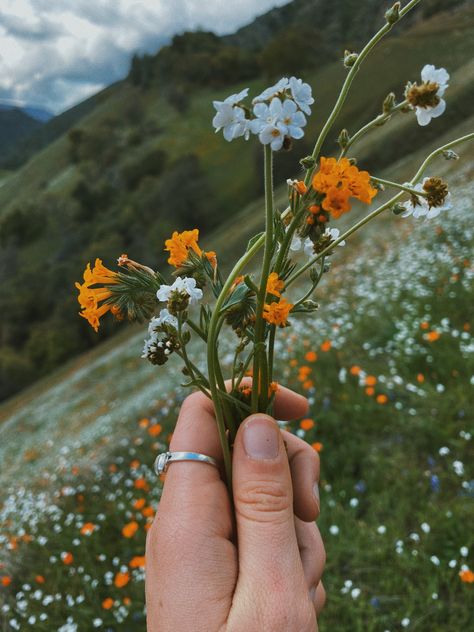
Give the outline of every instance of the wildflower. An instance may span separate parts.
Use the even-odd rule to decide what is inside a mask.
[[[306,125],[306,119],[303,113],[298,110],[295,102],[287,98],[283,103],[279,98],[274,97],[269,105],[262,103],[257,103],[254,108],[255,119],[251,121],[250,126],[253,133],[258,134],[260,142],[265,145],[270,144],[272,150],[277,151],[282,148],[285,138],[301,139],[304,135],[302,128]]]
[[[141,498],[134,501],[133,506],[134,508],[139,510],[143,508],[145,506],[146,502],[147,501],[143,498]]]
[[[130,561],[129,566],[132,568],[144,568],[145,566],[145,556],[136,556]]]
[[[12,580],[10,576],[3,576],[0,581],[0,584],[4,587],[6,587],[10,585]]]
[[[253,99],[252,103],[255,104],[265,101],[270,101],[274,97],[285,92],[285,91],[289,86],[289,79],[285,77],[280,79],[276,84],[266,89],[259,95]]]
[[[194,229],[181,232],[174,231],[171,238],[165,241],[165,250],[169,252],[170,256],[168,259],[168,263],[176,267],[179,267],[185,263],[188,258],[189,250],[194,251],[198,256],[202,256],[202,251],[198,245],[199,231],[198,229]]]
[[[338,238],[340,234],[340,230],[336,228],[326,228],[325,232],[324,233],[324,237],[329,238],[333,241],[334,241]],[[344,239],[337,245],[343,247],[346,243]]]
[[[336,218],[349,211],[351,207],[349,198],[354,197],[365,203],[370,204],[377,191],[370,183],[370,174],[366,171],[361,171],[346,158],[339,159],[321,157],[319,170],[313,178],[312,185],[317,192],[325,196],[321,204],[322,208]]]
[[[138,523],[136,521],[132,521],[124,526],[122,529],[122,535],[126,538],[130,538],[134,536],[139,527]]]
[[[265,303],[264,306],[263,317],[268,323],[282,327],[287,326],[287,322],[288,316],[290,312],[294,305],[290,303],[283,297],[277,304],[276,302],[269,304]]]
[[[125,586],[129,583],[130,579],[130,574],[127,572],[118,572],[115,576],[114,580],[114,584],[117,588],[121,588]]]
[[[305,355],[305,360],[309,362],[313,362],[317,361],[318,357],[316,352],[312,351],[308,351]]]
[[[98,527],[94,524],[90,522],[88,522],[83,525],[80,531],[81,535],[85,535],[87,536],[91,535],[96,529]]]
[[[246,118],[244,109],[238,105],[248,96],[248,87],[239,93],[231,95],[223,101],[213,101],[213,103],[216,113],[211,124],[216,128],[216,133],[223,129],[224,138],[229,142],[238,137],[245,136],[246,141],[249,137],[249,122]]]
[[[151,426],[150,426],[148,430],[148,434],[153,437],[155,437],[162,433],[162,428],[161,424],[158,423]]]
[[[422,81],[421,85],[408,83],[405,95],[411,106],[415,108],[417,120],[420,126],[425,126],[429,124],[432,118],[436,118],[443,114],[446,108],[446,101],[442,98],[448,85],[449,75],[444,68],[437,69],[432,65],[425,65],[421,72],[421,77]]]
[[[474,572],[468,569],[467,570],[463,570],[459,572],[459,576],[462,582],[467,583],[474,583]]]
[[[100,318],[110,310],[115,316],[120,316],[120,310],[110,302],[106,302],[112,296],[112,292],[107,286],[118,283],[118,274],[105,267],[100,259],[96,259],[93,270],[88,262],[83,277],[84,282],[81,284],[76,282],[75,287],[79,290],[78,301],[82,310],[79,314],[87,320],[97,333],[98,330]],[[103,285],[92,289],[91,285]]]
[[[314,426],[315,424],[313,420],[308,418],[304,419],[302,419],[300,423],[300,428],[301,428],[306,431],[311,430]]]
[[[331,525],[329,529],[330,534],[333,535],[338,535],[339,533],[339,527],[336,525]]]
[[[284,288],[284,281],[280,280],[278,275],[276,272],[272,272],[269,276],[267,282],[267,286],[266,290],[267,294],[270,294],[281,298],[281,293]]]
[[[323,352],[327,352],[331,349],[332,345],[332,344],[330,340],[325,340],[320,346],[321,351]]]
[[[314,99],[312,96],[311,86],[300,79],[298,79],[294,76],[289,79],[289,85],[292,97],[296,104],[302,111],[308,115],[312,114],[309,106],[314,103]]]
[[[73,555],[69,552],[65,552],[61,553],[61,559],[65,565],[71,565],[73,561]]]
[[[153,317],[150,321],[148,331],[151,336],[154,332],[165,324],[170,326],[174,328],[174,329],[178,329],[178,322],[177,318],[173,315],[166,309],[162,309],[158,317]]]
[[[298,252],[302,250],[306,256],[310,257],[314,256],[314,244],[308,236],[304,241],[298,235],[294,235],[292,239],[289,249],[294,252]]]
[[[157,297],[159,301],[168,301],[168,309],[173,313],[185,310],[188,305],[195,305],[202,299],[203,295],[202,289],[198,288],[195,278],[177,277],[172,285],[162,285],[157,292]]]
[[[315,442],[311,444],[313,449],[317,452],[319,453],[320,452],[323,450],[323,444],[319,442]]]

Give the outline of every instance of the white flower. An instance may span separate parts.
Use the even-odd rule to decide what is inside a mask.
[[[462,462],[458,460],[454,460],[452,464],[454,471],[458,476],[463,476],[464,474],[464,466]]]
[[[248,96],[249,88],[246,88],[239,93],[228,96],[223,102],[215,101],[213,102],[215,107],[224,103],[229,104],[233,106],[241,102]]]
[[[336,525],[331,525],[329,529],[330,534],[333,535],[338,535],[339,533],[339,527]]]
[[[336,228],[326,228],[324,235],[324,236],[329,237],[333,240],[339,239],[338,238],[340,234],[340,230]],[[346,242],[343,240],[337,245],[343,247],[344,246]]]
[[[420,526],[423,532],[426,533],[430,533],[430,531],[431,529],[429,524],[425,522],[423,522]]]
[[[405,617],[401,622],[402,627],[408,627],[410,624],[410,619],[407,617]]]
[[[387,532],[385,531],[387,530],[385,525],[380,525],[377,529],[377,533],[381,534],[379,535],[383,535]]]
[[[309,257],[313,257],[315,253],[314,252],[314,248],[313,243],[308,236],[304,241],[298,235],[294,235],[291,243],[289,247],[291,251],[295,252],[299,252],[303,249],[304,254]]]
[[[296,103],[290,99],[287,99],[283,102],[281,114],[281,122],[288,128],[288,136],[295,139],[299,139],[303,137],[304,133],[302,129],[307,123],[306,119],[303,113],[297,109]]]
[[[448,193],[442,205],[440,206],[430,208],[426,198],[421,195],[417,197],[418,203],[414,204],[414,200],[410,199],[403,204],[406,210],[400,215],[404,218],[413,215],[414,218],[418,218],[424,216],[428,219],[436,218],[442,211],[452,210],[453,206],[450,193]],[[415,191],[424,192],[423,186],[426,181],[431,178],[424,178],[422,183],[417,184],[413,187]],[[409,183],[406,183],[406,186],[413,186]]]
[[[447,87],[448,87],[449,75],[444,68],[437,69],[432,65],[425,65],[421,72],[421,78],[424,83],[434,83],[438,85],[436,96],[439,100],[438,104],[434,106],[416,106],[416,112],[417,120],[420,126],[425,126],[429,124],[432,118],[436,118],[442,115],[446,108],[446,104],[445,99],[441,98],[444,94]]]
[[[440,564],[440,560],[437,556],[433,555],[430,557],[430,561],[436,566],[439,566]]]
[[[467,546],[462,546],[460,549],[460,553],[462,557],[467,557],[469,553],[469,550]]]
[[[276,84],[266,89],[259,95],[253,99],[252,103],[254,104],[259,103],[265,101],[269,101],[275,96],[281,93],[289,87],[289,79],[285,77],[280,79]]]
[[[439,455],[441,456],[445,456],[449,454],[450,453],[450,449],[448,447],[444,446],[439,449]]]
[[[168,311],[168,309],[162,309],[158,317],[153,317],[150,321],[148,331],[151,336],[155,331],[158,328],[165,323],[177,329],[178,327],[178,322],[177,318]]]
[[[157,297],[159,301],[167,302],[172,292],[178,292],[186,294],[189,296],[189,304],[192,305],[196,304],[202,299],[203,293],[201,289],[196,287],[196,280],[193,278],[183,277],[185,278],[177,277],[175,281],[171,286],[167,285],[162,285],[157,292]]]
[[[361,589],[357,588],[353,588],[350,593],[352,598],[355,599],[356,599],[360,596],[361,592]]]
[[[294,76],[289,79],[289,85],[291,92],[293,98],[298,107],[304,112],[309,115],[311,114],[311,109],[312,108],[308,107],[314,103],[314,99],[312,96],[311,86],[300,79],[298,79]]]
[[[216,129],[216,133],[223,129],[224,138],[229,142],[239,137],[245,136],[246,141],[250,136],[249,122],[245,115],[245,111],[241,108],[225,102],[219,102],[215,101],[214,106],[217,112],[213,119],[212,124]]]

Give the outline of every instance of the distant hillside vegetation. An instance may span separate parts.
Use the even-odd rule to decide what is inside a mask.
[[[14,147],[23,139],[30,137],[32,133],[41,128],[43,124],[19,108],[13,108],[9,106],[4,106],[0,104],[0,146],[2,155],[5,155],[10,149]],[[4,168],[4,164],[0,164],[0,168]]]
[[[118,83],[46,124],[29,143],[36,153],[0,185],[0,399],[10,396],[71,357],[112,334],[118,328],[109,319],[97,336],[79,316],[74,281],[79,280],[86,263],[100,256],[109,267],[123,251],[153,266],[165,266],[164,240],[176,229],[200,227],[203,237],[261,194],[261,146],[254,142],[227,143],[211,128],[212,102],[249,85],[254,94],[267,85],[270,77],[289,72],[300,75],[313,86],[316,103],[303,140],[298,142],[292,152],[280,152],[276,158],[275,177],[278,183],[298,171],[298,160],[311,151],[314,138],[330,110],[346,72],[341,62],[346,27],[350,46],[359,27],[365,34],[382,24],[381,14],[391,3],[365,2],[330,3],[311,0],[298,0],[259,19],[233,37],[219,38],[205,31],[177,36],[155,56],[134,57],[128,79]],[[469,65],[474,37],[474,9],[471,4],[445,0],[437,3],[423,2],[409,29],[398,24],[360,72],[351,96],[323,150],[333,153],[337,136],[342,126],[354,131],[377,113],[386,94],[394,89],[400,97],[407,79],[416,80],[424,63],[446,66],[451,74],[447,113],[423,130],[413,122],[403,133],[391,125],[385,127],[383,147],[368,143],[360,155],[364,166],[378,170],[429,142],[471,115],[474,98],[473,67]],[[264,33],[261,50],[255,50],[256,33]],[[458,11],[438,14],[440,8],[457,5]],[[222,263],[232,249],[231,244],[219,256]],[[333,36],[341,45],[330,44]],[[321,15],[310,13],[320,7]],[[435,13],[428,18],[427,7]]]

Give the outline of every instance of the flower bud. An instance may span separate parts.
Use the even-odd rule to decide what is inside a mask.
[[[344,66],[347,68],[351,68],[355,63],[358,57],[358,53],[345,50],[344,55]]]
[[[396,2],[385,14],[385,18],[388,24],[391,26],[397,22],[400,18],[400,12],[401,4],[400,2]]]
[[[347,129],[343,129],[340,134],[338,138],[338,143],[342,149],[346,148],[350,140],[350,136],[348,131]]]
[[[403,204],[397,203],[393,205],[392,204],[391,210],[394,215],[399,215],[401,214],[407,210],[406,208]]]
[[[457,160],[459,159],[459,155],[455,152],[451,150],[444,150],[442,153],[443,157],[447,160]]]
[[[316,159],[311,156],[306,156],[308,157],[305,157],[300,160],[300,164],[306,169],[308,170],[313,168],[316,164]]]
[[[395,94],[392,92],[388,94],[383,103],[383,114],[387,115],[391,113],[396,104],[396,99]]]

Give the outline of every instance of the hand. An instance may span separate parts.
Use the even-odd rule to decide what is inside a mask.
[[[319,513],[319,495],[317,491],[319,476],[319,458],[311,447],[290,433],[281,430],[271,417],[259,413],[245,420],[238,431],[233,452],[233,488],[235,516],[224,483],[217,468],[208,464],[185,462],[170,464],[159,508],[147,538],[146,555],[146,585],[148,632],[314,632],[317,628],[316,617],[324,604],[325,596],[321,581],[325,560],[323,542],[314,521]],[[170,447],[170,451],[193,451],[211,456],[222,462],[222,455],[211,401],[200,393],[194,393],[183,403]],[[280,419],[293,419],[307,414],[307,399],[280,386],[275,402],[275,414]]]

